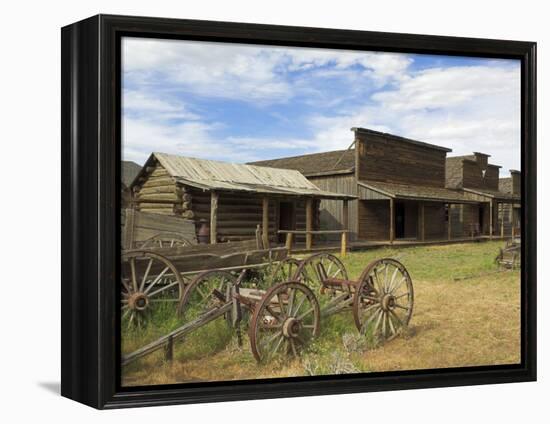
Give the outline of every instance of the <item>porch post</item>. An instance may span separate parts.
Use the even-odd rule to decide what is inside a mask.
[[[306,203],[306,250],[311,250],[312,248],[312,241],[313,235],[311,234],[313,223],[313,203],[312,198],[307,198]]]
[[[489,220],[489,233],[490,231],[489,237],[492,241],[493,233],[493,202],[491,199],[489,206],[490,215]]]
[[[451,206],[452,206],[449,202],[448,207],[448,238],[449,242],[451,240],[452,228],[452,220],[451,215],[452,217],[451,210]]]
[[[267,196],[262,197],[262,240],[264,248],[265,249],[269,248],[269,200]]]
[[[425,240],[425,207],[423,201],[421,204],[420,215],[421,219],[420,223],[421,233],[420,231],[421,241],[423,241]]]
[[[343,216],[342,218],[343,226],[343,232],[341,236],[341,256],[344,257],[346,256],[348,239],[349,221],[349,215],[348,200],[344,198],[343,203],[343,208],[342,212]]]
[[[390,197],[390,231],[389,233],[390,243],[393,244],[395,236],[395,225],[394,204],[394,199]]]
[[[217,220],[218,198],[218,193],[212,190],[211,194],[211,198],[210,231],[210,244],[217,244]]]
[[[500,232],[501,234],[501,238],[504,238],[504,203],[500,203],[499,206],[500,204],[499,210],[500,208],[501,224]]]

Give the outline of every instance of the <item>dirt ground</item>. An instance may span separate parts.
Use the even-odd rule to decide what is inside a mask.
[[[243,331],[243,346],[239,347],[236,338],[221,323],[196,339],[187,340],[176,347],[175,360],[171,363],[164,360],[161,351],[125,367],[122,378],[123,385],[132,386],[207,381],[232,380],[363,372],[423,369],[482,365],[513,364],[520,362],[520,271],[499,271],[493,260],[503,242],[491,242],[393,249],[380,249],[348,254],[344,261],[351,277],[357,277],[371,259],[383,257],[396,257],[406,266],[413,280],[415,295],[414,313],[407,331],[396,339],[376,347],[367,346],[358,335],[350,312],[322,320],[321,335],[300,358],[258,365],[251,354],[247,336]],[[193,343],[201,344],[208,339],[207,348],[197,350],[194,355],[185,354]],[[135,337],[123,346],[123,350],[139,347],[140,339]]]

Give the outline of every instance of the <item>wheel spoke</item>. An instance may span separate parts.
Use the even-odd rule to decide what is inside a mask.
[[[362,334],[366,333],[368,326],[373,320],[381,311],[381,309],[377,309],[364,323],[361,329]]]
[[[314,311],[314,307],[311,307],[311,308],[307,310],[307,311],[303,313],[299,316],[297,318],[298,320],[302,320],[309,314]]]
[[[296,317],[297,314],[307,298],[304,294],[302,298],[297,305],[295,310],[293,311],[289,311],[289,316],[292,317]]]
[[[177,280],[167,285],[162,287],[151,293],[149,293],[149,297],[152,297],[159,293],[166,290],[179,284]],[[145,293],[147,293],[146,291]]]
[[[165,267],[162,271],[154,280],[144,291],[145,294],[148,294],[151,290],[160,280],[169,269],[169,267]]]
[[[390,313],[396,320],[399,325],[399,327],[402,327],[404,325],[400,318],[397,315],[394,311],[390,309],[389,311]]]
[[[408,312],[409,308],[410,307],[406,307],[397,303],[396,301],[394,304],[394,306],[404,310],[407,310]]]
[[[388,287],[387,293],[391,293],[397,273],[399,272],[399,268],[396,267],[389,284]]]
[[[384,316],[384,312],[381,308],[380,311],[380,313],[376,321],[373,333],[376,334],[382,317]]]
[[[405,275],[396,285],[392,290],[390,293],[394,293],[402,284],[404,282],[408,279],[407,278]]]
[[[126,291],[127,292],[122,294],[128,296],[131,292],[130,288],[123,278],[121,279],[121,283],[126,290]]]
[[[289,339],[291,347],[294,357],[298,357],[298,353],[294,342],[293,338],[291,338]]]
[[[394,335],[396,334],[396,331],[391,318],[391,313],[389,313],[388,316],[388,321],[391,333]]]
[[[145,284],[147,278],[150,271],[151,267],[153,263],[153,259],[151,258],[149,261],[148,265],[142,279],[139,291],[143,291]]]
[[[135,258],[133,257],[131,258],[130,259],[131,272],[132,278],[132,284],[135,292],[139,291],[138,290],[138,287],[136,275],[135,262]]]
[[[288,316],[292,316],[292,312],[293,306],[296,296],[296,290],[295,288],[291,288],[289,295],[287,310],[287,314]]]

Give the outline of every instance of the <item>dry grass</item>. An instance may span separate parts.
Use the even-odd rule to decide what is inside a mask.
[[[239,348],[235,338],[224,337],[227,333],[216,328],[216,336],[206,344],[214,347],[209,355],[186,355],[185,351],[194,350],[199,341],[188,340],[176,349],[176,360],[171,363],[164,363],[161,351],[139,361],[124,370],[123,385],[141,385],[164,384],[199,381],[232,380],[357,372],[401,370],[518,363],[520,359],[520,278],[518,271],[493,272],[497,269],[492,261],[501,242],[377,250],[349,254],[345,261],[351,277],[356,277],[370,260],[384,256],[396,256],[406,265],[413,279],[415,292],[415,309],[408,333],[373,350],[359,339],[350,313],[329,318],[322,322],[322,334],[303,358],[258,366],[250,353],[247,336],[243,336],[243,346]],[[456,282],[455,277],[470,277]],[[134,337],[132,346],[140,341]],[[202,336],[200,343],[206,342]]]

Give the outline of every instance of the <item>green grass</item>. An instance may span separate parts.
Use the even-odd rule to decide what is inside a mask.
[[[404,263],[412,278],[415,292],[414,312],[408,331],[393,341],[381,344],[360,336],[355,326],[351,311],[321,319],[321,336],[311,344],[300,358],[257,365],[251,353],[245,324],[242,331],[243,346],[238,346],[235,335],[221,318],[176,345],[174,363],[165,363],[161,352],[145,357],[123,370],[123,382],[128,385],[278,377],[392,370],[517,363],[519,359],[520,303],[519,270],[499,272],[493,261],[502,242],[488,242],[372,250],[350,253],[343,260],[351,278],[357,278],[370,261],[384,257],[392,257]],[[123,330],[123,352],[138,348],[153,338],[166,333],[179,324],[178,319],[168,311],[163,311],[144,329]],[[258,274],[256,284],[261,286],[262,276]]]

